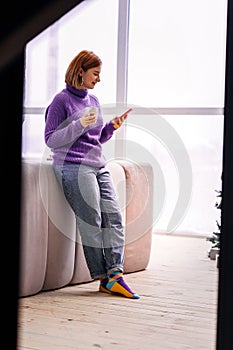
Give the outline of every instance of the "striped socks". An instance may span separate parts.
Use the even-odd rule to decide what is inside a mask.
[[[109,279],[108,277],[103,277],[105,278],[101,278],[100,281],[99,291],[102,292],[108,293],[110,294],[114,294],[114,293],[107,289],[106,284],[108,283]]]
[[[132,291],[126,283],[123,278],[123,274],[119,271],[115,271],[107,277],[102,279],[100,282],[100,285],[99,290],[106,293],[122,295],[128,298],[137,299],[141,298],[140,297],[139,295]]]

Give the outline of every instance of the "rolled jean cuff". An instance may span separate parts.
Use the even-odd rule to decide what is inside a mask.
[[[94,280],[98,280],[104,278],[108,277],[107,276],[107,274],[105,273],[98,273],[100,274],[91,275],[91,278]]]
[[[121,267],[116,267],[109,269],[107,273],[108,275],[112,274],[112,273],[117,271],[123,273],[123,268]]]

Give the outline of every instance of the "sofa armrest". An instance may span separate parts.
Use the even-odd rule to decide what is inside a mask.
[[[126,160],[119,160],[118,162],[123,168],[125,172],[126,182],[126,236],[124,269],[126,273],[133,272],[145,269],[148,265],[150,257],[152,240],[153,216],[153,167],[148,163],[141,163],[137,164]]]

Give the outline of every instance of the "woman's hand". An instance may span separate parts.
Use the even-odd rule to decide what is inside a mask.
[[[115,129],[118,129],[124,122],[127,118],[128,116],[128,112],[129,114],[132,110],[131,108],[126,111],[126,112],[119,116],[116,116],[112,121],[112,123]]]
[[[97,120],[97,117],[95,113],[93,112],[89,112],[91,113],[86,114],[82,117],[80,118],[80,122],[83,127],[87,127],[87,126],[95,124]]]

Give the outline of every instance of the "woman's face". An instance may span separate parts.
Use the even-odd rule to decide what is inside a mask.
[[[89,89],[93,89],[98,81],[99,82],[100,82],[100,78],[101,66],[97,66],[89,69],[85,72],[82,73],[83,81],[83,87]]]

